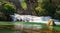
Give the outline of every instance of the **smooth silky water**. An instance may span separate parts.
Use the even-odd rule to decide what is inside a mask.
[[[0,33],[60,33],[60,26],[46,26],[46,24],[41,24],[37,23],[39,24],[31,23],[17,23],[19,24],[15,23],[12,25],[3,25],[1,26],[0,24]]]
[[[6,28],[2,27],[0,30],[0,33],[60,33],[60,31],[57,29],[60,28],[60,27],[55,27],[51,26],[47,27],[49,26],[36,25],[16,25],[12,27],[16,27],[14,28],[16,29],[12,28],[12,29],[5,27]]]

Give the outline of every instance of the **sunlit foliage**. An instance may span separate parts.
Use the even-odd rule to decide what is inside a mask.
[[[4,14],[8,14],[9,15],[15,12],[16,11],[16,7],[11,3],[7,3],[2,6],[2,11]]]
[[[27,9],[27,5],[25,1],[26,0],[20,0],[21,7],[25,10]]]

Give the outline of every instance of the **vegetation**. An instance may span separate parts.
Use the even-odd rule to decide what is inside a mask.
[[[6,3],[2,5],[2,12],[6,15],[10,15],[16,12],[16,9],[14,5],[9,3]]]
[[[16,8],[13,4],[8,2],[9,3],[6,3],[2,4],[1,11],[1,13],[2,11],[4,15],[5,15],[7,20],[11,19],[10,18],[10,15],[14,14],[16,12]]]
[[[0,29],[2,26],[2,29],[7,28],[8,30],[8,27],[15,29],[13,28],[15,24],[22,25],[26,25],[27,26],[32,25],[30,26],[39,25],[35,27],[40,27],[43,26],[41,27],[46,28],[51,27],[49,28],[53,27],[52,30],[57,31],[59,31],[60,33],[60,24],[55,26],[46,26],[46,24],[44,23],[40,23],[28,22],[29,23],[25,22],[0,22]]]
[[[13,25],[14,23],[17,23],[17,22],[13,22],[11,23],[10,21],[11,21],[10,15],[14,14],[16,12],[17,13],[19,12],[19,14],[23,14],[24,13],[25,14],[26,11],[26,14],[30,14],[30,15],[36,15],[36,16],[51,16],[52,18],[55,18],[60,20],[60,0],[17,0],[17,1],[14,1],[12,0],[10,1],[10,0],[0,0],[0,21],[4,21],[4,22],[0,22],[0,27],[4,27],[5,28],[5,25],[7,27],[9,26],[9,27],[12,27],[10,25]],[[29,25],[31,24],[31,25],[43,25],[44,28],[47,27],[46,24],[43,24],[43,23],[33,23],[33,22],[20,22],[18,24],[20,23],[20,24]],[[54,30],[60,31],[60,25],[53,26]],[[0,31],[7,31],[5,29]],[[10,23],[7,22],[7,23],[5,21],[9,21]],[[42,33],[44,33],[42,29]],[[6,20],[4,21],[4,20]],[[18,2],[17,2],[18,1]],[[2,26],[3,25],[3,26]],[[9,31],[9,30],[8,30]],[[45,30],[44,30],[45,31]],[[40,32],[40,31],[39,31]],[[56,32],[56,31],[55,31]],[[5,32],[4,32],[5,33]],[[46,33],[46,32],[45,33]]]
[[[6,14],[10,15],[15,13],[15,12],[19,13],[20,14],[27,14],[40,16],[51,16],[53,18],[59,19],[60,21],[60,16],[59,18],[60,14],[60,6],[59,2],[58,4],[59,0],[17,0],[20,2],[11,1],[3,0],[5,1],[1,0],[0,1],[0,10],[1,10],[3,14],[8,15]],[[21,6],[16,6],[19,5]],[[7,2],[9,3],[6,3]],[[15,4],[16,3],[18,4]],[[19,9],[19,7],[20,7],[20,8]],[[20,12],[18,12],[18,11],[19,11]]]
[[[27,9],[27,5],[25,1],[26,0],[20,0],[21,7],[25,10]]]

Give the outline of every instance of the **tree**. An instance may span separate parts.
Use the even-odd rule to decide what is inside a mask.
[[[37,7],[37,0],[26,0],[27,6],[28,7],[27,11],[28,11],[30,15],[36,15],[37,13],[35,10],[36,5]]]
[[[49,15],[53,17],[56,11],[56,6],[52,4],[52,1],[51,0],[49,1],[44,1],[44,5],[43,8],[46,9],[49,13]]]
[[[20,0],[21,7],[25,10],[27,9],[27,5],[25,1],[26,0]]]
[[[15,13],[16,9],[16,7],[11,3],[6,3],[2,4],[2,9],[1,9],[4,14],[5,14],[7,20],[9,21],[10,19],[10,15]]]
[[[48,13],[45,8],[44,10],[41,6],[37,6],[35,9],[36,11],[38,16],[47,16],[48,14]]]
[[[55,16],[55,18],[59,19],[60,21],[60,5],[57,5]]]
[[[37,16],[47,16],[48,14],[47,10],[44,8],[43,7],[45,3],[44,4],[43,0],[37,0],[38,4],[35,8],[35,12],[37,13]]]
[[[56,11],[55,16],[55,18],[60,20],[60,11]]]

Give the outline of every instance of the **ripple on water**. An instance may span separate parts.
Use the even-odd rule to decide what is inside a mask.
[[[34,30],[38,29],[42,29],[43,28],[42,25],[38,25],[34,24],[36,25],[15,25],[15,28],[18,29],[24,29],[22,28],[29,29],[34,29]]]

